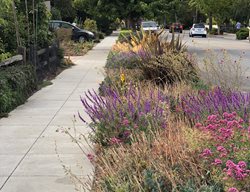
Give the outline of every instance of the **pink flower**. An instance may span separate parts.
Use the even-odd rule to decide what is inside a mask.
[[[122,122],[122,125],[127,126],[128,126],[130,122],[129,121],[129,120],[125,118]]]
[[[207,120],[212,122],[217,120],[217,115],[212,115],[208,116],[208,119]]]
[[[87,154],[87,159],[88,157],[89,161],[92,161],[90,162],[94,161],[95,157],[93,154]]]
[[[115,137],[114,137],[110,139],[110,144],[112,145],[122,143],[122,140]]]
[[[230,189],[229,187],[228,192],[239,192],[239,190],[233,187],[231,188]]]
[[[123,136],[126,138],[128,138],[131,134],[132,133],[128,130],[126,130],[123,132]]]
[[[134,126],[134,129],[138,129],[138,125],[136,123]]]
[[[243,161],[239,161],[238,165],[241,166],[239,167],[245,169],[247,166],[247,164]]]
[[[229,159],[226,163],[226,167],[225,171],[227,175],[228,176],[237,180],[243,180],[248,176],[249,172],[250,171],[245,169],[246,167],[246,163],[243,161],[241,161],[237,164],[234,163],[230,160]]]
[[[198,123],[194,126],[197,128],[201,128],[202,126],[202,124],[200,123]]]
[[[212,164],[215,165],[221,165],[222,163],[222,161],[220,159],[216,158]]]
[[[228,151],[222,146],[218,146],[217,149],[217,151],[225,153]]]
[[[208,149],[204,149],[201,155],[201,156],[206,157],[213,155],[212,154],[211,150],[207,148]]]

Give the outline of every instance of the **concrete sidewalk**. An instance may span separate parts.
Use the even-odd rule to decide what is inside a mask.
[[[77,114],[79,110],[82,115],[87,118],[83,111],[80,100],[80,96],[88,89],[98,89],[100,83],[103,79],[103,67],[111,47],[115,43],[116,37],[111,37],[106,38],[85,56],[79,57],[71,57],[76,66],[64,71],[53,81],[53,85],[44,88],[30,97],[26,103],[10,113],[9,117],[0,120],[0,192],[74,192],[74,186],[71,182],[68,176],[65,175],[64,171],[55,151],[56,146],[61,160],[67,166],[76,174],[85,177],[90,174],[93,174],[93,168],[90,162],[68,136],[56,131],[61,128],[69,128],[73,129],[75,123],[75,128],[85,134],[90,130],[80,121]],[[73,123],[75,114],[77,120]]]

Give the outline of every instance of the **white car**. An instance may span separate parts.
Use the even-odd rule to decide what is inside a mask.
[[[197,36],[201,36],[205,38],[207,37],[207,32],[206,28],[204,24],[193,24],[192,28],[190,29],[189,36],[192,37]]]
[[[159,28],[156,22],[152,21],[145,21],[141,23],[141,28],[145,31],[157,31]]]

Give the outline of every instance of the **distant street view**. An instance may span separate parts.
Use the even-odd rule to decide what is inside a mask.
[[[0,192],[169,192],[250,192],[250,0],[0,0]]]

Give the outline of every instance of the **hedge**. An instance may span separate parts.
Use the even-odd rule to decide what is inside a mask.
[[[37,88],[36,79],[33,66],[29,64],[25,65],[19,65],[11,66],[4,68],[0,68],[0,117],[5,115],[19,105],[24,103],[27,99]]]
[[[236,36],[238,40],[242,40],[247,39],[248,36],[249,38],[249,29],[247,28],[244,28],[240,29],[238,32],[237,30]]]

